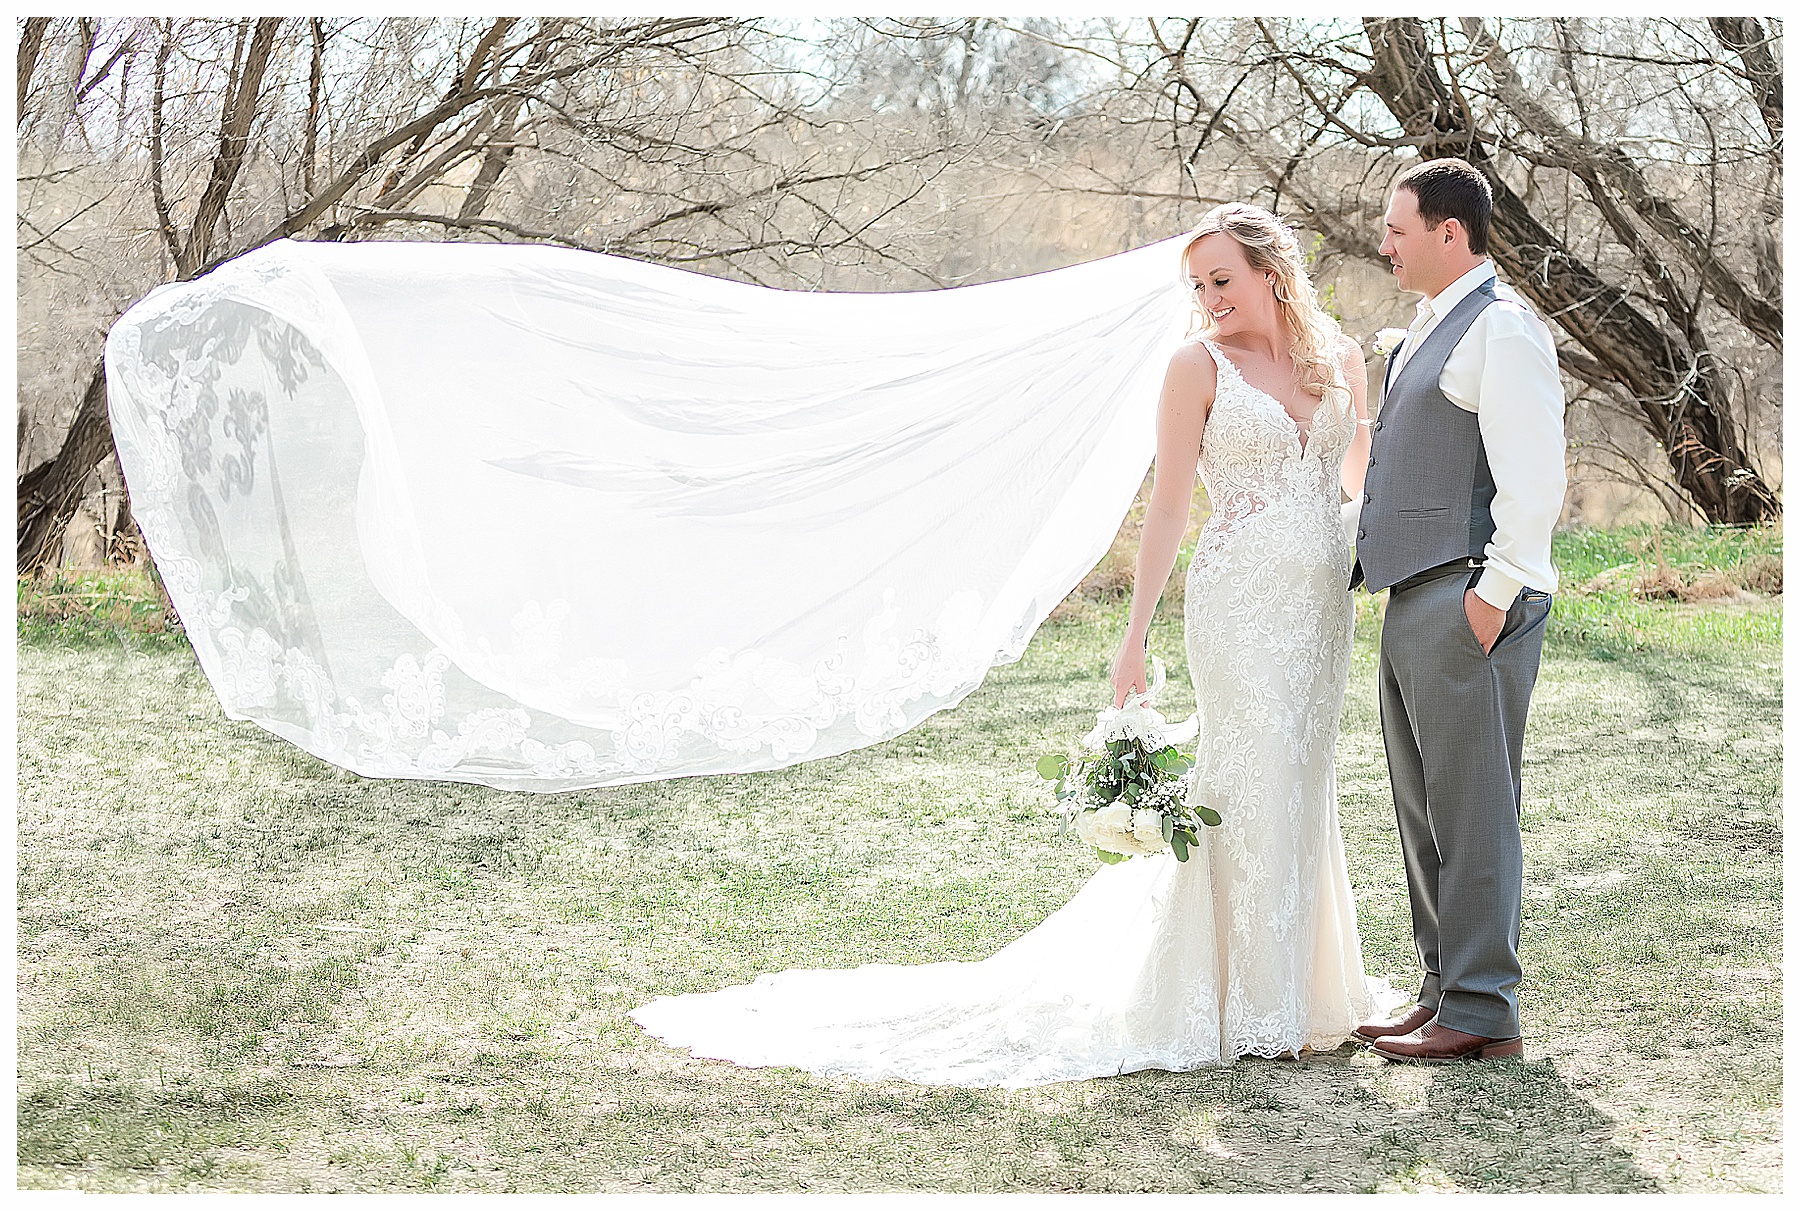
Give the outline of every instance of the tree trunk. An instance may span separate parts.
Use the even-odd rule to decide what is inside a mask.
[[[30,84],[42,46],[43,40],[51,21],[50,17],[30,17],[25,20],[16,54],[17,86],[17,119],[22,124],[26,115],[26,103]]]
[[[141,531],[137,525],[132,507],[128,486],[124,481],[121,467],[119,508],[108,539],[108,561],[134,566],[147,561],[146,547]]]
[[[1771,48],[1772,40],[1754,17],[1709,17],[1709,24],[1721,42],[1739,55],[1745,69],[1747,80],[1779,156],[1783,131],[1783,76],[1781,63]]]
[[[221,117],[218,150],[214,158],[211,175],[200,197],[179,266],[182,279],[194,277],[210,261],[215,244],[215,230],[245,159],[250,133],[256,117],[263,76],[273,53],[275,38],[281,23],[281,18],[259,18],[239,77],[228,91]]]
[[[97,362],[71,427],[57,454],[19,479],[17,487],[17,570],[21,573],[33,573],[57,558],[68,522],[78,508],[89,473],[112,450],[103,362]]]

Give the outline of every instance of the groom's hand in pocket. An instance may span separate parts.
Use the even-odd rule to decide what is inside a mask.
[[[1464,592],[1464,611],[1469,627],[1484,651],[1490,653],[1498,639],[1505,624],[1507,611],[1491,605],[1470,588]]]

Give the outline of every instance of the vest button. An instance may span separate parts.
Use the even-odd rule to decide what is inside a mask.
[[[1367,536],[1367,532],[1366,529],[1359,529],[1357,536],[1359,540],[1366,540]]]
[[[1382,428],[1382,421],[1378,420],[1372,425],[1373,431],[1380,431]]]

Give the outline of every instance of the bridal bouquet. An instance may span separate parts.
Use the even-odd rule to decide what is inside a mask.
[[[1083,741],[1083,754],[1073,763],[1065,753],[1045,754],[1035,765],[1043,778],[1054,780],[1064,833],[1072,829],[1082,841],[1094,847],[1103,862],[1114,863],[1131,856],[1171,851],[1183,863],[1202,826],[1217,827],[1222,819],[1211,807],[1185,805],[1182,791],[1194,761],[1166,740],[1167,723],[1143,696],[1132,694],[1123,707],[1100,710],[1095,727]]]

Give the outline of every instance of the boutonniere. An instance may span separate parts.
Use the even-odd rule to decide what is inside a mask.
[[[1375,335],[1373,345],[1375,353],[1383,357],[1388,357],[1408,334],[1407,328],[1381,328]]]

